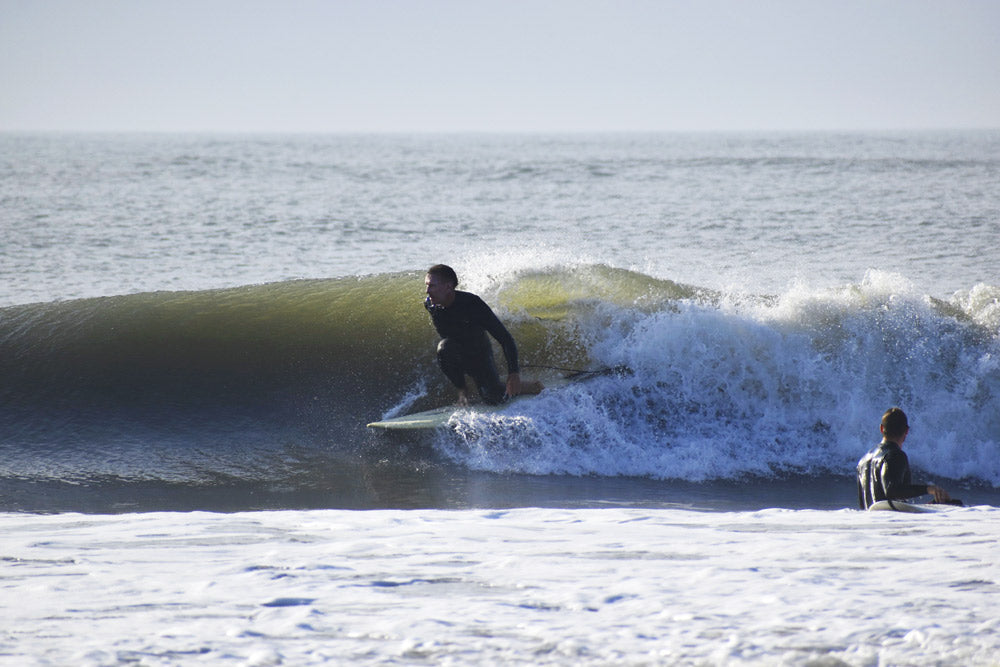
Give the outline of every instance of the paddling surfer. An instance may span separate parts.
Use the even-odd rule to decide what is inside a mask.
[[[473,377],[483,402],[489,404],[499,404],[507,398],[527,393],[538,393],[544,388],[539,381],[520,381],[517,346],[512,336],[486,303],[475,294],[457,290],[458,279],[454,270],[447,265],[439,264],[428,269],[425,279],[426,295],[424,304],[441,339],[437,348],[437,358],[440,368],[458,391],[458,404],[467,405],[469,401],[465,375]],[[505,387],[501,382],[497,371],[492,348],[487,333],[495,339],[503,349],[508,373]]]
[[[907,456],[901,449],[909,431],[906,414],[899,407],[892,407],[883,415],[880,430],[883,435],[883,439],[879,446],[866,454],[859,462],[857,468],[858,496],[860,509],[866,509],[876,502],[883,500],[902,500],[928,494],[933,495],[935,503],[947,503],[952,502],[948,493],[941,487],[931,484],[912,484],[909,464]]]

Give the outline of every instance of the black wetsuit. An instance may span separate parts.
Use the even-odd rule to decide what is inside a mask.
[[[448,307],[433,305],[428,297],[425,301],[425,307],[431,315],[433,324],[441,338],[437,351],[438,362],[442,370],[455,387],[462,389],[466,387],[465,374],[471,376],[475,382],[482,398],[487,404],[497,404],[504,400],[506,390],[499,378],[487,332],[496,339],[503,349],[507,364],[508,374],[519,372],[517,347],[512,336],[485,302],[475,294],[456,290],[454,302]]]
[[[859,508],[866,509],[876,502],[883,500],[901,500],[927,494],[927,485],[915,485],[911,483],[910,469],[907,456],[897,443],[884,439],[879,446],[865,455],[858,463],[857,473]]]

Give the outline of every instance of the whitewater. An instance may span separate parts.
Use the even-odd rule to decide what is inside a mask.
[[[611,664],[994,665],[1000,634],[995,547],[1000,531],[994,510],[976,508],[932,516],[809,510],[718,513],[644,509],[467,511],[422,510],[358,512],[337,511],[197,514],[3,516],[5,587],[24,591],[4,628],[4,664],[249,664],[512,664],[516,665]]]
[[[0,664],[934,664],[995,665],[1000,646],[995,547],[1000,525],[1000,279],[1000,133],[985,131],[846,134],[229,136],[0,134],[0,523]],[[491,416],[462,411],[439,433],[389,434],[364,428],[372,420],[447,403],[454,395],[433,363],[434,333],[421,306],[425,268],[440,261],[456,267],[462,286],[490,303],[518,340],[524,372],[554,387]],[[858,512],[852,467],[878,440],[878,418],[892,404],[906,409],[913,429],[906,445],[916,481],[941,484],[968,506],[930,515]]]

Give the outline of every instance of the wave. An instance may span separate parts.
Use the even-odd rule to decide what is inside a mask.
[[[691,480],[822,473],[851,474],[858,458],[879,440],[878,423],[885,408],[899,404],[910,414],[913,431],[906,447],[916,469],[948,478],[1000,483],[997,455],[1000,442],[1000,415],[996,410],[1000,381],[996,288],[981,285],[947,303],[913,294],[899,277],[873,272],[861,284],[820,291],[794,289],[777,298],[754,298],[704,294],[670,301],[665,308],[608,307],[582,327],[588,351],[600,365],[631,368],[631,373],[602,377],[519,406],[516,413],[498,416],[465,415],[455,426],[459,439],[442,436],[439,445],[455,459],[482,469],[521,472],[647,476]]]
[[[433,363],[435,335],[422,308],[422,273],[417,271],[324,280],[296,281],[199,292],[160,292],[0,308],[0,479],[92,484],[101,479],[193,485],[236,479],[291,485],[329,483],[336,471],[373,455],[399,460],[436,459],[477,471],[547,475],[631,476],[692,481],[809,474],[850,474],[857,459],[878,440],[878,419],[889,405],[904,407],[914,427],[906,448],[919,473],[1000,486],[1000,288],[980,284],[945,303],[913,292],[901,277],[873,271],[859,284],[820,290],[799,287],[768,297],[721,293],[604,265],[558,266],[488,277],[474,286],[510,326],[520,346],[524,374],[551,380],[574,369],[628,369],[551,390],[493,416],[462,414],[448,431],[389,442],[363,425],[379,416],[446,403],[453,395]]]

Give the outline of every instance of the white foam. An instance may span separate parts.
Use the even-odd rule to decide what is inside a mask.
[[[989,285],[984,283],[980,283],[969,290],[962,290],[955,293],[950,302],[957,305],[977,323],[993,332],[1000,332],[1000,286]]]
[[[0,663],[99,665],[139,661],[145,664],[227,663],[240,664],[408,663],[459,664],[933,664],[992,665],[1000,648],[1000,627],[996,615],[1000,576],[994,553],[1000,530],[998,509],[976,508],[931,515],[771,510],[749,513],[702,513],[678,510],[350,511],[99,516],[0,514],[3,628]]]
[[[605,302],[579,315],[578,334],[598,365],[629,367],[632,374],[606,377],[552,391],[493,415],[463,415],[454,426],[459,438],[442,433],[437,446],[451,458],[477,469],[504,472],[636,475],[692,481],[789,472],[852,474],[854,463],[879,440],[878,422],[885,409],[896,404],[906,409],[914,429],[906,446],[916,473],[955,479],[972,478],[1000,485],[1000,414],[992,409],[1000,392],[1000,339],[918,293],[904,277],[872,270],[860,284],[817,290],[798,285],[774,300],[728,295],[715,304],[692,300],[668,302],[663,309],[650,312],[632,306]]]

